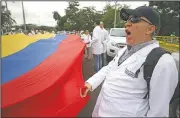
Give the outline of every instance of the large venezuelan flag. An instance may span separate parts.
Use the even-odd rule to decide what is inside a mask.
[[[77,116],[80,111],[85,105],[90,97],[82,98],[81,99],[79,91],[80,87],[82,87],[84,82],[82,74],[82,59],[85,45],[80,39],[80,37],[73,35],[56,35],[54,36],[50,34],[29,37],[21,34],[2,37],[2,86],[1,84],[2,92],[2,104],[1,108],[3,117],[41,117],[54,116],[52,117],[62,116],[66,117],[69,116],[73,117]]]

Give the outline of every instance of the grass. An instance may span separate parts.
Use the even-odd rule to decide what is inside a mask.
[[[160,47],[161,47],[170,52],[179,52],[179,45],[177,44],[173,44],[167,43],[163,41],[159,41],[160,45]]]

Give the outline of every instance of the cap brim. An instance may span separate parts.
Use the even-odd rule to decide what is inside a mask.
[[[120,18],[125,21],[127,21],[128,20],[130,16],[141,16],[141,14],[137,11],[132,9],[128,9],[122,8],[120,12]]]

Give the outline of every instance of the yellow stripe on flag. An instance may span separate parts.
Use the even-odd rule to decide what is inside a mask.
[[[19,51],[23,49],[32,43],[33,43],[41,39],[48,39],[56,36],[54,35],[56,34],[45,33],[47,34],[39,34],[31,36],[23,35],[25,34],[20,34],[8,35],[2,36],[1,41],[2,39],[1,44],[1,58],[8,56]]]

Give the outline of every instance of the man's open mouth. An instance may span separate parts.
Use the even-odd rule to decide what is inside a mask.
[[[125,30],[127,35],[131,35],[131,32],[127,30]]]

